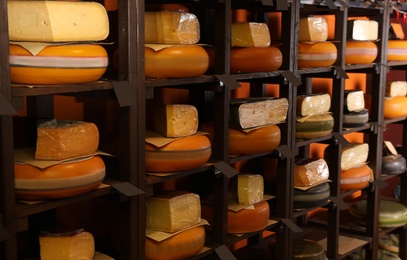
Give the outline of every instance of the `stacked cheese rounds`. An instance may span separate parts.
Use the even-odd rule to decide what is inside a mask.
[[[98,188],[105,176],[105,165],[101,157],[95,154],[98,147],[99,139],[99,133],[96,125],[88,122],[60,120],[51,120],[38,125],[37,132],[37,141],[34,154],[29,154],[34,158],[30,161],[16,161],[14,165],[16,196],[21,199],[33,200],[62,198],[74,196],[82,194]],[[41,161],[46,161],[46,166],[42,166]]]
[[[407,116],[407,81],[391,81],[386,83],[386,87],[384,103],[384,118],[387,119],[399,117],[403,117]]]
[[[98,80],[106,71],[108,63],[108,56],[106,51],[98,42],[106,39],[109,33],[109,22],[107,12],[103,5],[95,2],[42,1],[8,1],[9,34],[10,46],[10,64],[11,82],[19,84],[73,84],[86,83]],[[38,13],[43,14],[39,18]]]
[[[174,190],[164,190],[146,198],[146,222],[147,234],[145,247],[146,255],[146,259],[153,260],[187,259],[202,250],[205,242],[205,230],[202,224],[200,199],[199,195],[190,192]]]
[[[151,172],[174,172],[188,170],[203,166],[209,159],[211,155],[211,144],[209,138],[203,133],[197,132],[198,124],[198,111],[194,106],[187,104],[165,104],[156,108],[153,115],[152,133],[148,131],[145,146],[146,171]]]
[[[194,14],[180,11],[160,11],[158,12],[145,12],[145,76],[156,78],[184,78],[200,76],[207,71],[209,64],[209,59],[208,55],[203,47],[197,44],[200,39],[200,25],[198,19]]]
[[[331,133],[333,129],[334,125],[334,121],[333,117],[329,111],[331,104],[331,98],[329,94],[325,93],[315,94],[310,93],[308,94],[301,94],[297,96],[297,108],[296,115],[297,113],[296,128],[296,138],[301,139],[309,139],[321,137],[325,136]]]
[[[298,68],[303,69],[303,68],[326,67],[330,66],[334,64],[337,58],[337,49],[335,45],[331,42],[327,42],[328,36],[328,25],[326,19],[322,17],[311,16],[309,17],[300,18],[299,26],[298,59]]]
[[[354,20],[349,20],[347,27],[348,28],[347,35],[347,39],[345,53],[345,64],[368,64],[374,62],[377,56],[378,52],[377,47],[375,43],[378,39],[378,22],[373,20],[361,20],[358,19]]]
[[[346,128],[360,127],[366,125],[369,119],[368,109],[365,108],[365,101],[364,94],[362,90],[344,90],[344,98],[343,121],[343,127]]]

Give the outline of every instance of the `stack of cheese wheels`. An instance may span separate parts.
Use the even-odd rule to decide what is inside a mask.
[[[368,109],[365,108],[365,101],[364,94],[362,90],[344,90],[344,98],[343,121],[343,127],[346,128],[360,127],[366,125],[369,119]]]
[[[326,67],[330,66],[334,64],[337,58],[337,49],[335,45],[331,42],[327,42],[328,36],[328,25],[326,20],[324,17],[311,16],[307,17],[300,18],[299,26],[298,53],[298,66],[300,69],[307,68],[322,67]]]
[[[200,25],[197,17],[191,13],[179,11],[159,11],[157,12],[145,12],[145,76],[155,78],[184,78],[200,76],[207,71],[209,64],[209,58],[207,53],[203,47],[197,44],[200,39]]]
[[[349,20],[347,27],[348,28],[347,35],[347,39],[345,53],[345,64],[368,64],[374,62],[377,56],[378,52],[377,47],[375,43],[378,39],[378,22],[373,20],[367,20],[355,19],[353,20]]]
[[[403,117],[407,116],[407,81],[391,81],[386,83],[386,87],[384,103],[384,118],[388,119],[393,118],[399,117]]]
[[[103,5],[95,2],[48,1],[7,1],[8,11],[10,50],[10,65],[11,81],[20,84],[36,84],[40,85],[51,84],[75,84],[86,83],[98,80],[106,71],[108,63],[108,56],[106,50],[98,42],[106,39],[109,33],[109,22],[107,12]]]
[[[296,113],[297,117],[296,124],[296,138],[301,139],[309,139],[321,137],[325,136],[331,133],[333,129],[334,123],[333,117],[329,111],[331,104],[331,99],[330,95],[326,93],[316,94],[308,93],[310,94],[302,94],[297,96],[297,109]]]
[[[188,170],[203,166],[209,159],[211,155],[211,144],[209,138],[203,133],[197,133],[198,123],[198,111],[193,105],[185,104],[165,104],[167,105],[158,106],[154,112],[153,116],[152,131],[147,134],[145,146],[146,170],[149,172],[174,172]]]
[[[146,226],[149,231],[148,233],[163,232],[169,235],[163,240],[155,239],[154,235],[146,237],[146,259],[154,260],[187,259],[202,250],[205,242],[205,230],[201,222],[201,207],[199,195],[190,192],[173,190],[164,190],[146,198]]]
[[[40,168],[31,163],[25,162],[24,163],[16,161],[14,165],[16,196],[21,199],[28,199],[32,200],[64,198],[82,194],[98,188],[105,176],[105,165],[101,157],[95,154],[98,147],[99,139],[99,133],[96,125],[88,122],[59,120],[51,120],[38,125],[37,132],[37,142],[34,155],[35,160],[45,160],[51,162],[48,167]]]

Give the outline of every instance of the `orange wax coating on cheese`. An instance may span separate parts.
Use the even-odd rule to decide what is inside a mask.
[[[384,118],[389,119],[389,118],[402,117],[407,116],[407,97],[403,96],[398,96],[400,97],[386,98],[384,100]]]
[[[345,63],[348,64],[366,64],[371,63],[376,59],[378,52],[378,51],[377,47],[375,43],[370,41],[347,41],[346,43],[345,56]]]
[[[403,61],[407,60],[407,41],[405,40],[389,40],[387,44],[387,60],[390,61]]]
[[[330,66],[334,64],[337,58],[337,48],[333,43],[329,42],[320,42],[316,43],[298,43],[298,67],[301,68],[322,67],[326,67]]]
[[[372,170],[368,165],[363,165],[359,167],[355,167],[347,170],[342,170],[340,176],[341,180],[340,189],[343,190],[354,190],[361,189],[367,186],[371,180]]]
[[[207,71],[209,64],[209,58],[204,48],[198,45],[170,45],[167,47],[156,51],[149,47],[145,48],[145,77],[170,78],[184,78],[200,76]]]

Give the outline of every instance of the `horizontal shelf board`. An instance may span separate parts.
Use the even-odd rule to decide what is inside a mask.
[[[374,69],[375,70],[377,65],[374,63],[370,63],[372,64],[356,64],[346,65],[344,69],[349,72],[354,72],[352,71],[359,72],[356,70],[365,70],[362,72],[367,72],[366,70],[370,69]]]
[[[404,68],[403,67],[407,66],[407,61],[388,61],[387,64],[387,66],[397,70],[397,67],[401,67],[400,69],[406,69]]]
[[[266,153],[257,154],[241,155],[230,155],[229,158],[229,163],[231,164],[243,161],[247,161],[248,160],[257,158],[262,157],[269,155],[274,152],[270,152]]]
[[[398,118],[386,119],[384,120],[384,124],[388,124],[399,123],[403,123],[402,121],[406,120],[407,117],[396,117]]]
[[[151,173],[147,172],[146,175],[145,179],[146,185],[151,185],[161,183],[165,181],[176,179],[199,173],[200,173],[211,170],[213,166],[208,164],[208,165],[195,169],[180,172],[162,173]]]
[[[212,75],[204,75],[200,76],[191,78],[176,78],[172,79],[150,78],[146,78],[145,85],[147,87],[170,87],[183,86],[192,84],[209,83],[215,83],[219,81],[216,76]],[[190,87],[192,86],[187,86]]]
[[[350,128],[344,128],[343,130],[343,134],[347,134],[356,132],[360,132],[364,131],[369,130],[371,129],[371,125],[372,124],[368,123],[365,125],[360,127]]]
[[[311,139],[297,139],[296,142],[296,146],[297,148],[300,147],[314,143],[322,142],[330,140],[332,137],[332,135],[330,134],[322,137]]]
[[[300,74],[312,74],[329,73],[333,73],[335,68],[333,67],[322,67],[318,68],[309,68],[299,69],[297,72]],[[331,74],[330,76],[332,76]]]

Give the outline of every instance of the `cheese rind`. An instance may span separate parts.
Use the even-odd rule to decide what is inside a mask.
[[[237,188],[238,199],[238,203],[248,205],[257,203],[263,200],[264,194],[264,181],[262,176],[258,174],[244,174],[242,175],[238,175],[237,182],[238,187]]]
[[[385,95],[388,97],[407,96],[407,81],[391,81],[386,83],[386,88]]]
[[[323,17],[307,17],[305,18],[301,18],[299,22],[299,42],[323,42],[327,40],[328,38],[328,24],[325,18]]]
[[[324,113],[329,111],[329,110],[331,106],[331,99],[330,95],[326,93],[321,93],[323,94],[308,94],[298,95],[297,98],[297,116],[306,116]]]
[[[340,189],[344,191],[345,190],[353,190],[365,188],[369,183],[372,179],[373,174],[373,170],[367,165],[361,165],[363,166],[351,168],[347,170],[342,170],[340,176]]]
[[[297,117],[295,137],[298,138],[310,139],[325,136],[329,134],[333,131],[334,123],[334,119],[331,113],[327,112],[328,113],[317,114],[309,116],[301,117]]]
[[[402,117],[407,116],[407,97],[405,96],[396,96],[398,97],[389,98],[385,98],[384,101],[384,117],[385,119],[398,117]]]
[[[245,22],[237,22],[231,24],[231,47],[269,47],[271,42],[269,29],[267,23]]]
[[[374,41],[378,40],[378,22],[373,20],[361,20],[355,19],[357,20],[349,20],[347,25],[348,31],[347,29],[348,36],[347,34],[348,39],[360,41]]]
[[[407,40],[388,40],[387,47],[387,60],[390,61],[403,61],[407,60]]]
[[[337,55],[338,55],[336,46],[331,42],[302,43],[300,41],[298,44],[298,68],[302,69],[303,68],[326,67],[333,65],[337,59]]]
[[[324,159],[302,158],[297,158],[294,167],[294,187],[306,187],[311,186],[317,183],[329,179],[329,169],[327,164]]]
[[[84,41],[98,41],[106,39],[109,34],[109,22],[107,12],[103,5],[96,2],[76,2],[54,1],[7,1],[8,13],[8,19],[9,39],[13,41],[53,42]]]
[[[310,188],[305,190],[301,189],[294,189],[293,204],[294,209],[301,209],[305,208],[318,207],[323,205],[326,204],[329,198],[330,194],[330,188],[329,183],[325,182],[326,183],[321,183]]]
[[[198,128],[198,111],[194,106],[186,104],[168,104],[161,107],[158,107],[155,111],[153,122],[153,131],[157,133],[166,137],[178,137],[189,136],[195,134]]]
[[[173,191],[163,191],[147,198],[146,201],[146,227],[149,229],[167,232],[176,232],[190,227],[201,222],[201,214],[200,197],[196,194],[188,192],[175,190]]]
[[[345,63],[348,64],[368,64],[374,62],[376,58],[378,53],[378,49],[376,44],[374,42],[370,41],[347,41],[346,43],[345,56]]]

